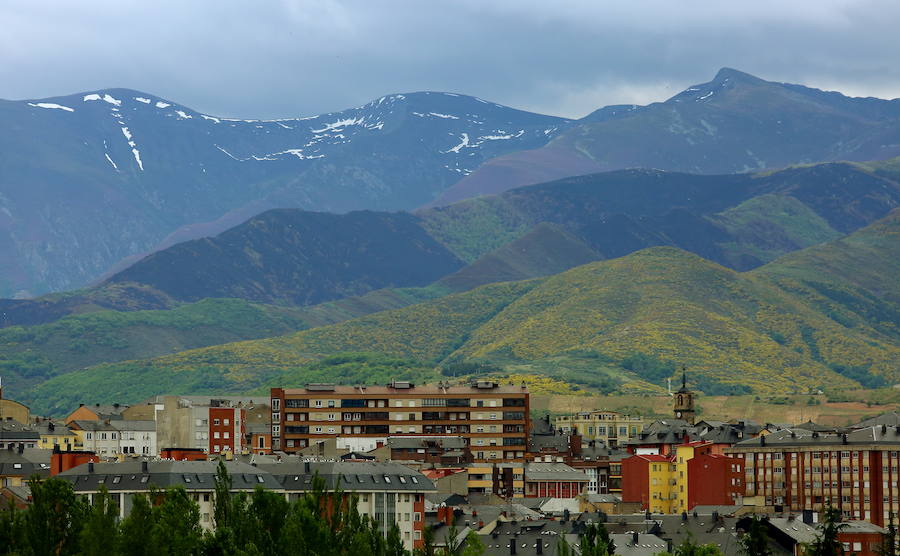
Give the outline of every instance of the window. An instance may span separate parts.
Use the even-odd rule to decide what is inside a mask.
[[[314,401],[314,406],[318,408],[321,408],[323,405],[323,401],[319,399],[318,399]]]
[[[220,424],[220,419],[216,418],[214,418],[213,421],[213,425],[215,426],[219,426]]]
[[[219,439],[220,437],[220,432],[216,431],[213,434],[213,438],[215,439]]]
[[[223,438],[225,439],[229,439],[230,437],[230,432],[224,432],[223,434]]]
[[[225,426],[229,426],[230,424],[230,420],[228,419],[224,419],[223,424]]]
[[[277,398],[273,398],[271,401],[271,407],[273,411],[279,411],[280,409],[280,402],[281,400]]]

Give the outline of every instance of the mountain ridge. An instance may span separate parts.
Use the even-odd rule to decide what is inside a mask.
[[[569,120],[530,113],[462,95],[422,93],[390,95],[345,111],[304,118],[269,120],[241,120],[207,115],[154,95],[126,89],[106,89],[74,95],[24,101],[0,101],[0,114],[8,124],[0,135],[0,159],[5,169],[0,185],[0,295],[22,297],[87,284],[126,258],[153,250],[168,237],[193,240],[196,234],[222,231],[252,216],[257,209],[292,207],[339,212],[358,209],[404,209],[420,205],[483,160],[498,153],[543,144]]]
[[[446,191],[428,206],[437,206],[483,194],[493,194],[520,186],[562,178],[570,174],[566,167],[577,166],[585,173],[639,167],[696,173],[726,173],[777,168],[805,162],[814,163],[843,160],[885,159],[900,155],[900,99],[878,99],[870,97],[850,97],[801,85],[767,81],[731,68],[722,68],[711,81],[691,86],[666,100],[642,106],[624,105],[602,108],[584,118],[543,147],[496,157]]]
[[[508,372],[548,374],[588,385],[597,378],[570,372],[586,363],[598,373],[613,373],[605,387],[646,388],[669,375],[621,369],[635,356],[688,365],[706,386],[749,386],[758,392],[784,392],[853,387],[858,379],[900,381],[900,332],[900,295],[880,301],[873,292],[886,285],[897,291],[889,272],[871,272],[862,278],[842,269],[841,257],[856,253],[856,263],[891,269],[899,258],[900,210],[895,212],[846,238],[793,253],[751,272],[739,273],[673,247],[651,247],[620,258],[590,263],[546,278],[485,285],[469,291],[285,336],[216,346],[140,361],[101,365],[52,379],[34,390],[42,405],[65,407],[76,384],[87,383],[105,400],[138,395],[137,384],[118,377],[159,377],[168,384],[175,380],[189,389],[199,381],[219,380],[222,388],[237,392],[281,381],[282,371],[300,382],[310,362],[339,353],[365,351],[414,360],[446,369],[486,367]],[[846,290],[809,287],[782,278],[784,265],[792,265],[808,282],[843,283]],[[846,249],[848,242],[870,246],[861,252]],[[347,380],[365,382],[365,376],[348,374]]]

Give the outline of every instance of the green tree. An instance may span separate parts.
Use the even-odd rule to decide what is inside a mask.
[[[739,542],[744,552],[749,556],[770,556],[772,553],[769,547],[769,538],[767,534],[767,521],[759,516],[752,516],[749,528]]]
[[[464,550],[462,551],[463,556],[482,556],[485,551],[485,546],[481,540],[479,535],[474,531],[470,531],[466,537]]]
[[[166,490],[159,505],[153,508],[153,525],[151,531],[157,554],[176,556],[198,554],[201,546],[202,534],[199,519],[199,508],[183,487],[178,486]]]
[[[895,520],[896,514],[891,512],[887,529],[888,531],[884,538],[883,545],[879,551],[882,556],[900,556],[900,548],[898,548],[898,534]]]
[[[132,497],[132,504],[130,513],[123,519],[120,526],[119,553],[130,556],[151,556],[156,554],[154,548],[155,542],[152,538],[154,520],[151,505],[147,495],[135,493]]]
[[[119,546],[118,506],[114,502],[105,485],[101,485],[99,491],[93,495],[93,503],[87,509],[83,526],[80,533],[80,551],[83,556],[107,556],[112,548]]]
[[[64,480],[53,478],[41,481],[39,477],[33,477],[29,482],[33,502],[25,514],[24,526],[25,532],[25,541],[34,555],[53,555],[60,556],[79,553],[79,537],[87,508],[85,502],[76,495],[71,484]]]
[[[842,529],[846,527],[846,524],[841,523],[841,515],[839,510],[828,503],[823,513],[823,520],[820,527],[820,531],[815,540],[806,547],[808,556],[842,556],[845,552],[842,544],[838,540],[838,535]]]
[[[681,544],[674,548],[671,553],[665,552],[658,556],[723,556],[722,552],[716,545],[710,544],[701,545],[696,543],[690,535]]]

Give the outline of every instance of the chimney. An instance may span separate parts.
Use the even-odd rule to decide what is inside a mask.
[[[846,433],[843,433],[841,436],[843,445],[847,445],[848,443],[848,437]]]
[[[638,546],[639,544],[639,533],[636,531],[632,533],[632,546]]]
[[[760,446],[766,446],[766,442],[764,434],[759,437],[760,439]]]
[[[149,472],[149,466],[148,462],[145,460],[141,462],[141,470],[142,474],[148,474]]]
[[[304,472],[306,473],[310,473],[310,462],[308,461],[304,461]]]
[[[515,536],[511,538],[510,537],[510,542],[509,546],[510,550],[509,554],[512,555],[516,555],[517,553],[516,547],[517,539]]]
[[[19,443],[18,446],[18,454],[22,455],[24,452],[24,443]]]
[[[94,463],[93,461],[89,461],[88,464],[88,473],[94,473]]]
[[[536,550],[536,554],[543,554],[543,540],[540,538],[537,539]]]

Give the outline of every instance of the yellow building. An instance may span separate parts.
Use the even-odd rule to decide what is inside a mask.
[[[38,444],[38,448],[52,450],[56,445],[62,450],[80,450],[83,445],[78,435],[62,423],[47,420],[36,423],[34,427],[39,432],[40,436]]]
[[[515,462],[517,463],[474,463],[467,466],[468,479],[467,486],[469,493],[492,494],[506,498],[523,496],[525,485],[524,477],[525,463]]]
[[[629,439],[636,437],[641,433],[646,422],[642,417],[627,415],[612,411],[600,410],[560,416],[555,419],[555,427],[566,435],[576,432],[585,440],[591,440],[600,441],[611,447],[623,444]]]
[[[660,456],[659,461],[651,461],[648,467],[649,491],[649,508],[651,512],[668,514],[673,513],[676,500],[676,465]]]

